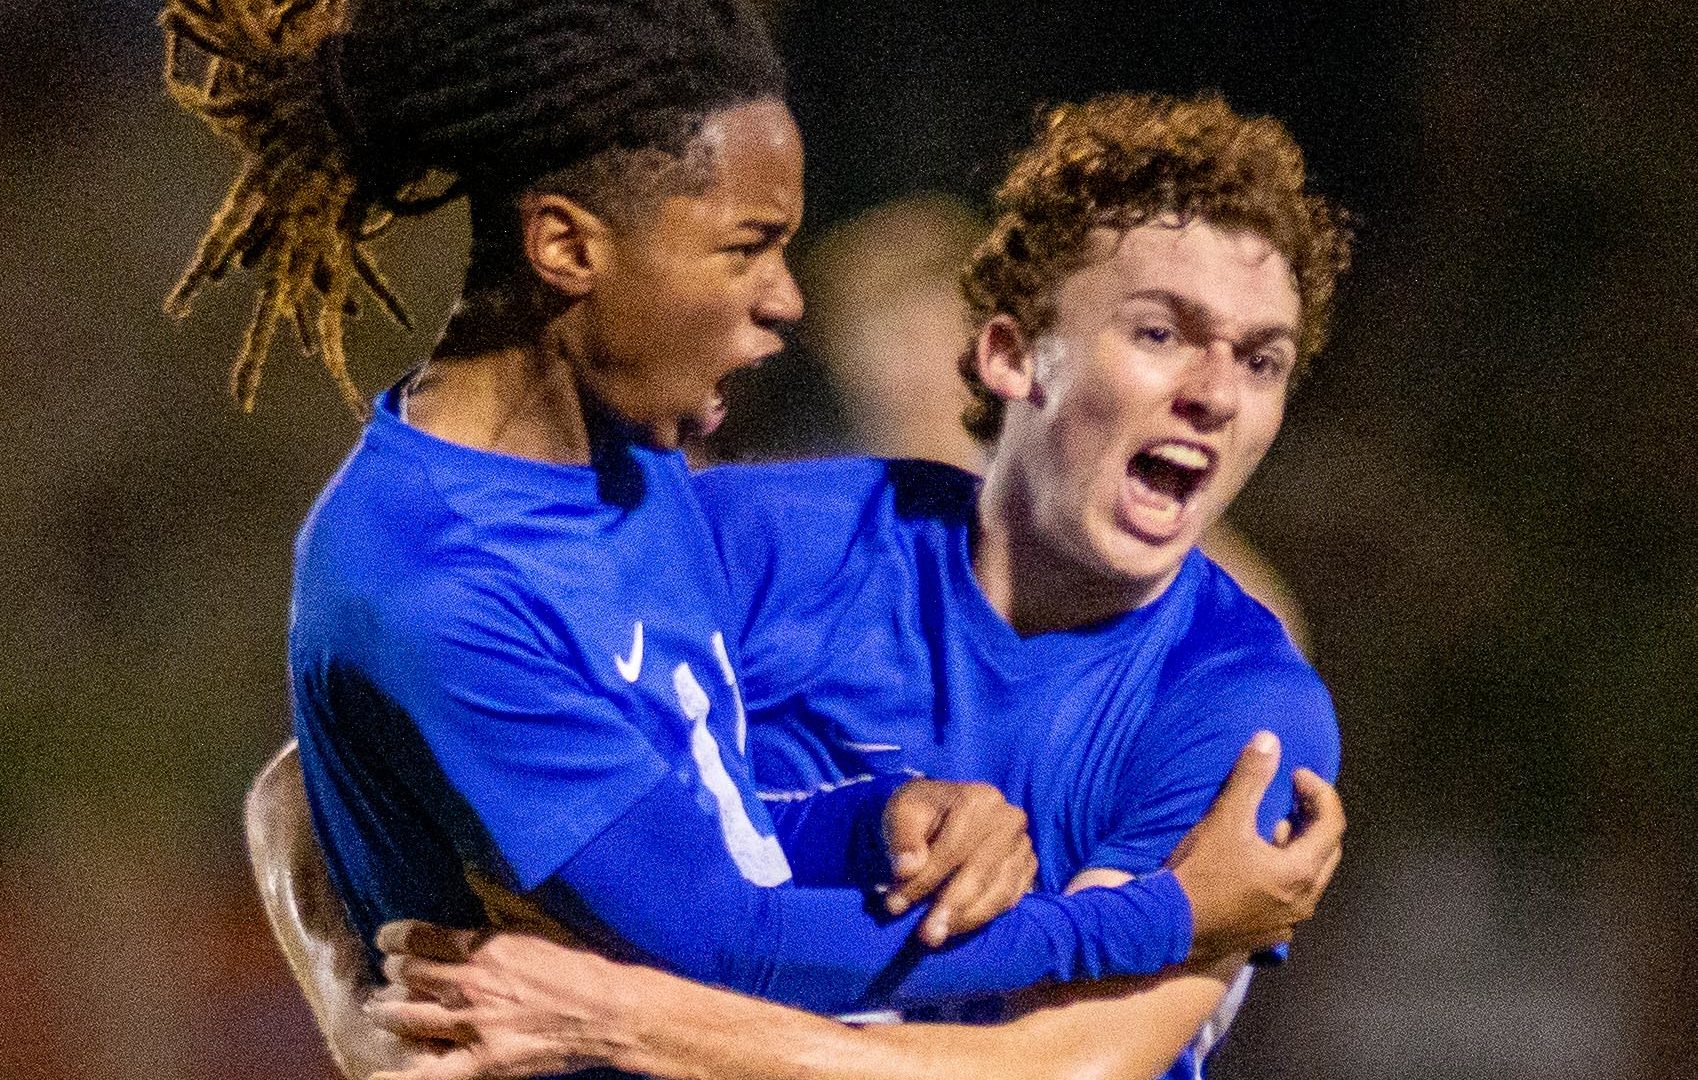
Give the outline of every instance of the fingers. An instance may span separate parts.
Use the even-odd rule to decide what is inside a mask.
[[[887,908],[897,915],[922,898],[932,894],[955,877],[966,877],[954,900],[946,903],[941,895],[927,918],[938,941],[947,938],[954,907],[978,891],[984,881],[994,876],[1008,858],[1021,858],[1021,848],[1029,849],[1023,813],[1009,806],[1000,794],[980,794],[975,790],[960,791],[958,801],[946,811],[917,872],[891,890],[887,898]]]
[[[913,889],[910,884],[927,863],[932,840],[944,818],[944,807],[938,802],[921,794],[930,781],[914,780],[898,789],[887,805],[883,822],[886,845],[890,855],[895,887],[887,897],[887,904],[892,914],[900,914],[929,892],[929,888]]]
[[[1275,847],[1285,847],[1290,841],[1293,829],[1290,820],[1281,818],[1276,824],[1273,835],[1272,841]]]
[[[382,970],[387,981],[409,998],[432,998],[450,1007],[463,1006],[466,1002],[465,993],[454,975],[465,970],[458,965],[432,961],[409,955],[392,954],[385,957]]]
[[[1311,896],[1316,900],[1325,892],[1342,859],[1342,844],[1334,847],[1314,881]]]
[[[418,920],[398,920],[383,925],[377,933],[376,944],[379,950],[391,955],[404,954],[448,963],[463,962],[474,952],[485,936],[482,932],[450,928]]]
[[[965,934],[977,929],[1014,906],[1032,888],[1038,865],[1036,857],[1027,850],[1003,861],[988,881],[980,883],[975,878],[966,880],[966,871],[951,879],[937,902],[949,912],[946,926],[934,928],[928,924],[932,916],[920,928],[921,939],[933,947],[940,945],[950,936]]]
[[[1342,803],[1335,789],[1318,775],[1307,769],[1300,768],[1292,774],[1300,826],[1296,839],[1291,842],[1290,850],[1310,853],[1319,864],[1341,841],[1346,825]]]
[[[964,849],[962,830],[958,817],[945,817],[935,839],[924,853],[917,869],[905,880],[899,880],[886,897],[887,909],[894,915],[900,915],[916,902],[936,891],[944,881],[959,870],[966,855],[970,854],[970,849]]]
[[[384,1071],[372,1074],[368,1080],[471,1080],[478,1075],[479,1061],[471,1049],[462,1047],[442,1054],[421,1053],[413,1055],[401,1069]]]
[[[379,1026],[401,1037],[417,1041],[440,1040],[462,1045],[476,1041],[476,1031],[458,1012],[433,1001],[404,1001],[374,997],[365,1008],[366,1015]]]
[[[1224,813],[1245,830],[1254,831],[1257,813],[1265,793],[1277,773],[1280,757],[1280,741],[1274,733],[1264,730],[1256,733],[1241,752],[1225,782],[1210,814]]]

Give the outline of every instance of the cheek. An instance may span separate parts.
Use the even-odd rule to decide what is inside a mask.
[[[1142,367],[1110,355],[1093,357],[1091,361],[1074,370],[1066,383],[1058,383],[1052,431],[1071,446],[1070,457],[1089,455],[1094,459],[1121,455],[1148,425],[1152,413],[1162,401],[1165,384]]]
[[[1246,471],[1253,471],[1272,446],[1283,424],[1284,396],[1283,392],[1272,400],[1256,403],[1254,408],[1248,409],[1243,426],[1246,455],[1249,459]]]

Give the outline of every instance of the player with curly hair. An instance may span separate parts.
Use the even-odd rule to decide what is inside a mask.
[[[1076,897],[1032,896],[947,951],[912,950],[915,931],[935,946],[957,925],[871,915],[861,891],[882,881],[880,822],[912,775],[832,788],[767,813],[749,775],[737,665],[722,629],[739,621],[677,445],[719,422],[721,380],[779,348],[778,330],[801,312],[782,253],[801,213],[799,137],[782,98],[782,72],[761,27],[733,0],[368,0],[172,0],[165,12],[168,81],[179,100],[242,151],[241,172],[168,306],[181,312],[202,286],[241,266],[259,273],[259,298],[232,376],[237,401],[251,408],[276,324],[292,317],[304,347],[319,352],[350,406],[365,410],[342,353],[343,322],[360,287],[398,310],[363,246],[390,222],[463,194],[470,202],[474,240],[462,303],[429,361],[380,398],[359,443],[319,499],[298,540],[289,652],[300,759],[331,881],[362,938],[398,916],[482,926],[491,886],[528,895],[552,917],[614,950],[727,986],[825,1010],[1009,989],[1048,979],[1137,973],[1278,938],[1304,910],[1303,898],[1244,911],[1256,890],[1212,884],[1221,862],[1245,869],[1259,845],[1209,836],[1173,870]],[[791,857],[826,888],[794,888]],[[1290,859],[1296,878],[1319,876],[1310,859]]]
[[[1319,778],[1337,770],[1338,736],[1325,689],[1271,616],[1193,549],[1197,538],[1235,496],[1278,433],[1290,380],[1319,344],[1350,240],[1340,214],[1308,191],[1300,154],[1280,124],[1240,117],[1219,101],[1119,95],[1055,111],[998,196],[996,228],[964,274],[978,326],[966,373],[982,404],[970,417],[993,448],[985,481],[931,463],[850,461],[712,470],[698,482],[744,622],[737,636],[756,772],[778,801],[896,769],[994,783],[1030,813],[1044,889],[1084,894],[1154,874],[1224,819],[1205,814],[1246,739],[1260,728],[1278,733],[1284,756],[1269,795],[1233,776],[1216,805],[1244,804],[1276,847],[1288,844],[1296,803],[1325,807]],[[1238,963],[1174,969],[1155,981],[1062,987],[1023,997],[1024,1016],[990,1027],[923,1025],[858,1030],[520,935],[455,932],[408,922],[384,931],[397,995],[373,1007],[391,1031],[436,1042],[394,1075],[410,1080],[526,1075],[601,1063],[666,1077],[1196,1076],[1234,1001]],[[1269,741],[1259,736],[1242,760],[1272,770]],[[1224,1000],[1227,1007],[1192,1048],[1184,1046]],[[818,636],[818,650],[799,658],[798,636]]]

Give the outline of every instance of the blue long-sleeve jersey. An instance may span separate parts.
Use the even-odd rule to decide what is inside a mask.
[[[874,914],[857,888],[798,888],[774,822],[758,797],[743,753],[747,735],[736,653],[723,628],[740,626],[707,522],[679,456],[616,446],[588,467],[561,466],[492,454],[441,441],[402,422],[390,395],[316,506],[299,538],[290,648],[296,727],[314,820],[334,882],[362,934],[398,916],[473,925],[483,915],[466,873],[474,870],[537,897],[580,932],[698,979],[825,1011],[998,991],[1043,980],[1152,972],[1183,958],[1189,947],[1189,907],[1170,875],[1155,874],[1122,889],[1030,898],[985,929],[935,953],[913,946],[915,914],[893,921]],[[845,790],[851,800],[889,792],[886,784]]]
[[[1078,629],[1022,637],[987,602],[971,569],[977,478],[933,463],[842,460],[714,469],[696,478],[699,494],[720,547],[737,624],[728,629],[743,662],[740,686],[749,715],[749,755],[764,796],[777,807],[861,777],[918,772],[941,779],[988,781],[1028,812],[1042,888],[1054,893],[1087,867],[1156,875],[1178,841],[1205,814],[1241,750],[1258,729],[1273,730],[1282,740],[1281,770],[1261,805],[1258,825],[1265,836],[1292,810],[1291,771],[1304,766],[1332,780],[1339,766],[1339,736],[1329,694],[1273,616],[1198,552],[1192,552],[1167,590],[1142,607]],[[1198,1056],[1189,1050],[1169,1076],[1193,1077]]]

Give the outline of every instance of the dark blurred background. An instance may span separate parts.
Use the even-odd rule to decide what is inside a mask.
[[[1698,836],[1692,806],[1698,749],[1698,135],[1698,10],[1682,0],[1380,3],[791,3],[774,4],[809,152],[804,264],[827,230],[893,198],[938,191],[979,210],[1041,104],[1116,89],[1221,90],[1239,109],[1282,117],[1306,149],[1321,188],[1360,214],[1361,251],[1330,348],[1293,402],[1285,434],[1233,519],[1288,584],[1340,709],[1352,830],[1346,867],[1289,966],[1262,977],[1218,1064],[1219,1077],[1698,1077]],[[9,0],[0,10],[0,40],[11,41],[0,99],[0,416],[9,460],[0,471],[0,861],[0,1076],[267,1077],[332,1075],[301,1002],[265,932],[241,856],[237,814],[245,782],[288,732],[283,650],[292,531],[357,432],[324,375],[280,345],[251,419],[229,405],[223,377],[252,296],[240,285],[213,294],[188,324],[169,323],[158,306],[231,178],[231,157],[163,97],[152,0]],[[859,443],[855,395],[832,383],[817,345],[756,375],[719,450],[732,456],[819,452]],[[359,378],[374,391],[427,350],[463,268],[464,221],[452,210],[384,240],[379,254],[422,326],[414,336],[368,318],[350,342]]]

